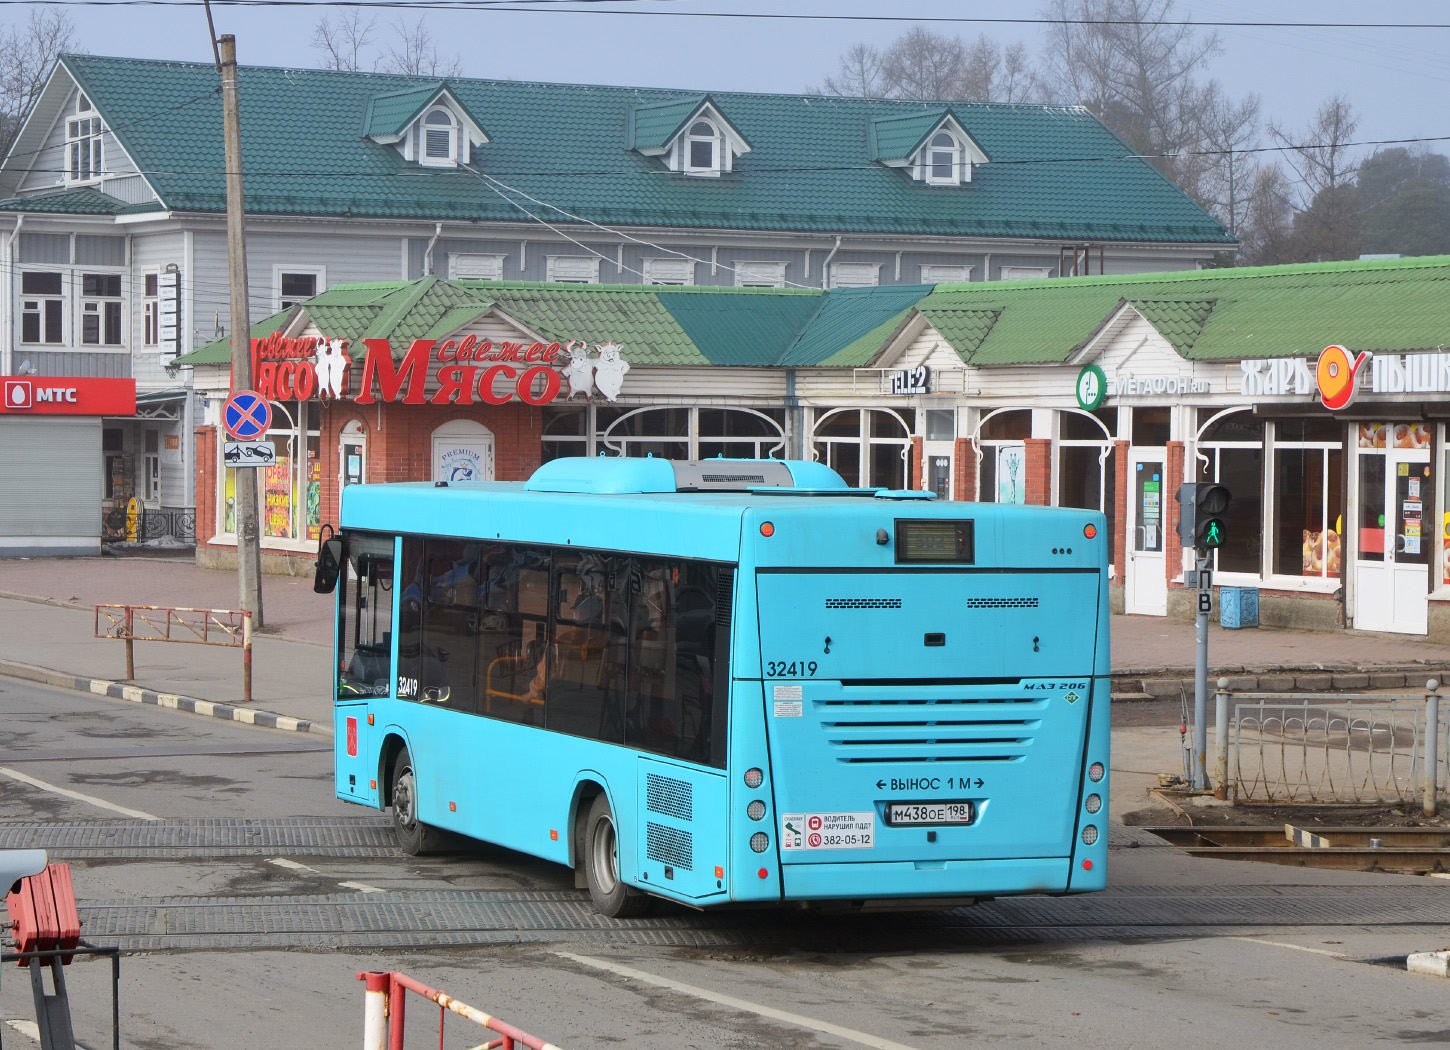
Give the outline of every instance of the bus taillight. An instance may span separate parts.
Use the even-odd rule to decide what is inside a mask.
[[[744,781],[747,787],[754,789],[760,787],[763,782],[763,772],[760,768],[752,767],[744,772]]]
[[[1084,526],[1083,535],[1088,539],[1094,539],[1097,533],[1096,526],[1091,523]]]

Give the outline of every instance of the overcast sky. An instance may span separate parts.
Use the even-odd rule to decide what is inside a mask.
[[[465,75],[715,90],[794,92],[818,83],[835,69],[838,54],[858,40],[884,45],[909,27],[909,23],[692,18],[647,14],[563,13],[552,11],[428,12],[427,19],[444,52],[460,54]],[[1321,100],[1336,91],[1349,97],[1361,118],[1358,140],[1450,135],[1450,118],[1443,101],[1450,86],[1450,29],[1308,29],[1220,28],[1223,50],[1208,72],[1235,94],[1258,92],[1265,116],[1295,127],[1306,123]],[[210,61],[204,13],[198,7],[70,7],[83,49],[96,54]],[[710,11],[926,17],[993,17],[1035,14],[1035,3],[1005,4],[998,0],[653,0],[606,2],[587,5],[636,12]],[[1361,0],[1180,0],[1176,11],[1203,20],[1450,23],[1450,5],[1441,0],[1400,0],[1372,5]],[[320,65],[320,56],[309,46],[313,25],[328,8],[216,8],[217,31],[235,33],[242,64],[307,67]],[[982,31],[1002,41],[1023,40],[1037,53],[1043,33],[1036,25],[937,25],[931,29],[973,38]],[[7,18],[24,18],[24,6],[6,6]],[[376,10],[383,28],[400,12]],[[1450,152],[1450,140],[1429,148]]]

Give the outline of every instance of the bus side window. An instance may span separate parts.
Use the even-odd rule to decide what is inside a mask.
[[[422,642],[424,579],[424,542],[421,538],[404,536],[402,543],[402,556],[397,577],[400,590],[397,632],[399,636],[397,669],[397,695],[400,699],[419,700],[420,695],[418,687],[422,666]]]
[[[479,556],[482,570],[476,692],[480,700],[480,714],[535,726],[543,726],[546,671],[546,631],[548,618],[550,557],[546,551],[499,545],[482,547]]]
[[[608,742],[623,742],[622,708],[627,668],[629,599],[635,564],[633,559],[592,553],[560,552],[554,558],[555,615],[550,640],[545,727],[550,730]]]
[[[425,543],[425,590],[422,623],[421,665],[418,681],[418,698],[425,704],[472,713],[478,710],[474,693],[479,644],[480,613],[479,606],[479,544],[464,541],[428,539]]]
[[[345,566],[340,576],[338,600],[341,612],[339,630],[337,696],[342,699],[364,696],[388,696],[391,690],[391,649],[393,581],[393,541],[391,537],[352,534],[345,538]]]
[[[694,562],[639,562],[641,582],[632,604],[631,669],[626,705],[626,743],[632,747],[704,764],[715,762],[712,745],[718,677],[716,673],[716,602],[718,567]]]

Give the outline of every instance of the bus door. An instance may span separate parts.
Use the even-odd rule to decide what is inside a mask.
[[[378,797],[377,772],[368,723],[373,698],[390,696],[392,689],[393,645],[394,541],[392,537],[352,534],[345,538],[346,565],[339,577],[335,723],[335,789],[339,798],[376,804]]]

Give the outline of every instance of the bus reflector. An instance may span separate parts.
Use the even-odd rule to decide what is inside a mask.
[[[372,714],[367,714],[367,724],[371,726],[375,724],[375,716]]]
[[[768,869],[762,867],[758,872],[758,877],[762,879],[768,878]]]
[[[769,845],[769,836],[763,832],[756,832],[749,840],[750,847],[754,852],[761,853],[765,852]]]
[[[1085,525],[1083,532],[1085,538],[1090,539],[1095,538],[1097,531],[1094,524],[1088,523],[1090,524]]]
[[[715,872],[715,877],[718,879],[723,878],[724,871],[723,866],[716,866],[714,870]]]
[[[754,789],[760,787],[763,782],[763,773],[761,769],[752,767],[744,773],[744,781],[747,787]]]
[[[772,522],[767,521],[762,523],[760,527],[760,531],[761,535],[768,538],[774,535],[775,528]]]
[[[551,841],[558,841],[558,831],[555,829],[550,829],[549,833]]]
[[[1092,870],[1093,866],[1093,863],[1091,859],[1084,859],[1082,863],[1083,870]]]
[[[450,800],[449,805],[450,812],[456,812],[457,808],[456,806],[456,802]]]

